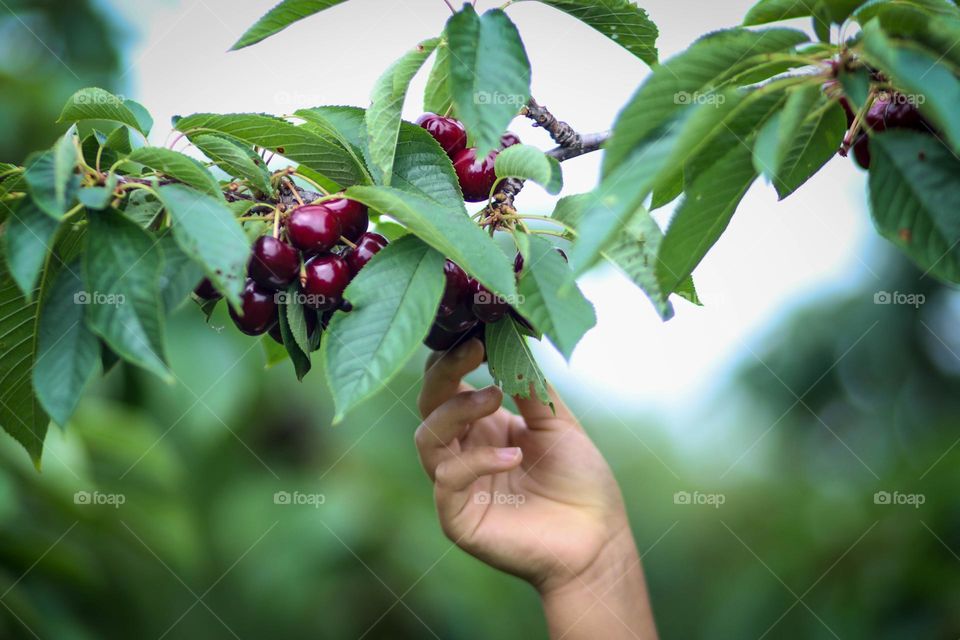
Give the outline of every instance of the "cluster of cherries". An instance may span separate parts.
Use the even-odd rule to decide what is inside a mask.
[[[240,313],[231,307],[228,313],[242,333],[255,336],[267,333],[282,345],[279,323],[279,304],[295,282],[298,299],[307,310],[306,317],[308,335],[324,329],[335,311],[351,311],[351,304],[342,296],[351,279],[389,242],[381,235],[368,231],[369,217],[367,207],[343,197],[299,206],[283,219],[282,236],[264,235],[255,240],[248,266],[246,283],[240,297]],[[435,322],[425,343],[434,350],[446,350],[471,333],[482,335],[482,323],[495,322],[513,309],[467,274],[457,265],[448,259],[444,264],[445,288]],[[515,134],[508,132],[501,137],[501,147],[478,163],[476,148],[467,148],[467,133],[462,123],[453,118],[427,113],[417,121],[441,146],[451,159],[466,202],[481,202],[487,200],[496,182],[495,160],[500,150],[521,142]],[[197,297],[207,301],[219,299],[222,294],[205,278],[194,291]],[[518,273],[522,270],[522,257],[518,254],[515,266]]]
[[[914,101],[907,96],[895,91],[885,91],[878,94],[864,116],[863,126],[852,143],[853,155],[856,162],[860,167],[866,170],[870,168],[871,160],[867,130],[878,133],[890,129],[903,129],[929,133],[934,131],[934,127],[921,114]],[[839,101],[846,114],[848,128],[854,124],[855,112],[846,96],[841,96]],[[835,75],[839,69],[839,62],[834,60],[830,65]],[[875,71],[872,78],[877,81],[884,81],[883,77]]]
[[[375,254],[389,243],[382,235],[368,231],[369,219],[367,207],[359,203],[341,197],[319,203],[299,206],[286,217],[282,228],[286,241],[271,235],[260,236],[254,243],[247,273],[248,277],[240,297],[240,313],[231,307],[229,311],[233,322],[243,333],[256,336],[267,332],[278,342],[282,343],[278,322],[279,304],[294,283],[298,283],[295,294],[306,309],[307,333],[311,335],[326,324],[336,310],[350,311],[350,303],[343,298],[343,292],[352,279]],[[214,300],[221,296],[208,280],[203,280],[194,293],[203,300]]]

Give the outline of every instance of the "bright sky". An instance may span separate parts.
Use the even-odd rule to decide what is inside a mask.
[[[772,320],[810,299],[873,278],[867,240],[872,233],[865,202],[865,178],[848,160],[836,157],[825,172],[780,204],[772,188],[759,182],[750,190],[726,234],[694,274],[705,307],[697,308],[678,300],[676,317],[664,325],[641,292],[611,270],[588,275],[582,286],[597,308],[599,323],[580,344],[569,366],[549,346],[541,349],[549,376],[559,388],[584,393],[615,408],[652,410],[666,417],[683,412],[722,381],[736,362],[752,358]],[[371,86],[386,67],[417,41],[439,34],[449,13],[441,0],[353,0],[300,23],[258,45],[239,52],[225,53],[242,32],[274,4],[274,0],[116,0],[106,3],[141,36],[130,47],[129,92],[155,115],[154,143],[162,144],[170,129],[170,116],[204,111],[289,113],[298,108],[327,104],[367,105]],[[508,11],[524,37],[534,70],[533,95],[582,132],[606,129],[648,71],[640,61],[605,38],[538,2],[514,4]],[[677,53],[703,32],[737,24],[751,1],[641,0],[662,33],[659,43],[662,59]],[[564,163],[565,195],[587,191],[595,185],[599,164],[598,153]],[[524,212],[546,213],[552,209],[552,198],[531,184],[516,202]],[[404,112],[408,119],[418,117],[424,77],[415,81]],[[516,130],[526,142],[549,147],[548,137],[518,120]],[[503,3],[479,0],[481,11]]]

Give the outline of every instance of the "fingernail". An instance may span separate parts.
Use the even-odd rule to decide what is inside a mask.
[[[496,456],[501,460],[507,462],[515,460],[519,456],[521,452],[520,447],[512,447],[508,448],[503,448],[497,449]]]
[[[486,403],[492,396],[495,392],[495,386],[489,386],[473,393],[473,401],[479,404]]]

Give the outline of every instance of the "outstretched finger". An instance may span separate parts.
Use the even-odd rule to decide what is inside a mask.
[[[423,385],[418,401],[418,406],[422,417],[427,418],[434,410],[461,390],[461,378],[480,365],[483,357],[483,347],[479,340],[471,339],[449,352],[431,354],[427,362]]]
[[[422,465],[430,478],[434,478],[437,467],[444,459],[455,455],[451,445],[467,428],[472,422],[493,414],[500,408],[503,396],[499,388],[493,386],[477,391],[463,391],[457,394],[434,410],[430,414],[418,428],[415,435],[415,441]]]

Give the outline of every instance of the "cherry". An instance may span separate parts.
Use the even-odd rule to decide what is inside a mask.
[[[449,316],[464,300],[469,293],[469,279],[466,273],[457,265],[450,260],[446,260],[444,264],[444,275],[446,280],[445,287],[438,310],[438,316]]]
[[[865,133],[860,133],[853,144],[854,158],[857,164],[863,169],[868,170],[870,166],[869,136]]]
[[[464,200],[468,202],[481,202],[487,200],[496,181],[495,166],[495,161],[498,151],[492,151],[481,163],[476,163],[476,148],[467,148],[453,156],[453,163],[463,194]]]
[[[471,279],[471,289],[472,293],[471,308],[473,315],[482,322],[487,323],[493,323],[498,321],[511,309],[510,305],[499,296],[495,295],[478,282]]]
[[[283,345],[283,340],[279,322],[277,322],[268,330],[268,334],[277,344]]]
[[[453,332],[448,330],[436,323],[431,326],[430,331],[424,341],[426,346],[435,351],[448,351],[467,339],[466,332]]]
[[[342,233],[341,229],[340,218],[336,210],[329,207],[325,203],[314,205],[307,205],[296,208],[287,220],[286,225],[288,238],[293,245],[310,255],[324,252],[329,250],[337,244]]]
[[[249,276],[258,284],[263,287],[274,290],[284,289],[296,279],[300,269],[300,256],[296,249],[272,236],[260,236],[253,245],[252,255],[248,267]]]
[[[435,323],[450,332],[461,333],[473,328],[477,323],[477,319],[472,310],[468,300],[464,300],[454,308],[449,315],[436,317]]]
[[[501,150],[521,143],[520,139],[515,133],[508,131],[501,136],[500,145]]]
[[[312,257],[305,265],[305,271],[306,275],[301,287],[303,292],[307,295],[306,305],[319,310],[327,310],[336,309],[341,306],[343,292],[349,283],[351,278],[350,268],[346,260],[339,256],[329,254]]]
[[[426,130],[440,145],[449,156],[453,156],[466,148],[467,137],[465,128],[458,120],[431,113],[425,113],[417,120],[417,124]]]
[[[214,286],[208,278],[204,278],[197,286],[194,290],[194,292],[200,299],[208,301],[217,300],[223,296]]]
[[[356,242],[366,232],[369,225],[369,217],[367,207],[361,203],[343,198],[324,201],[323,205],[328,209],[334,211],[340,223],[341,234],[352,242]]]
[[[351,272],[354,276],[367,264],[371,258],[388,244],[388,240],[378,233],[368,232],[361,235],[356,244],[356,248],[351,248],[344,256],[350,268]]]
[[[253,279],[248,279],[240,296],[242,315],[241,317],[231,305],[229,313],[234,323],[244,334],[257,336],[265,333],[277,320],[277,306],[275,298],[275,292],[260,286]]]
[[[865,116],[865,124],[871,130],[875,132],[883,132],[886,128],[885,115],[888,104],[887,100],[882,100],[878,99],[872,103]]]

